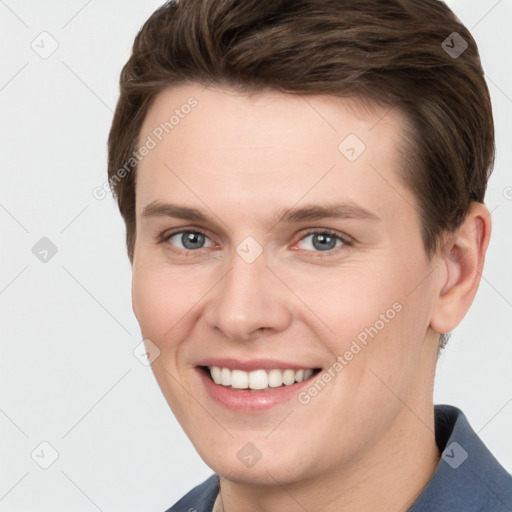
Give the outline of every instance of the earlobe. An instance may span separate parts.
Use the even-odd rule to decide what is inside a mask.
[[[490,214],[486,206],[480,203],[472,203],[470,210],[461,226],[448,237],[439,256],[439,262],[443,267],[443,281],[439,285],[439,295],[432,316],[430,326],[434,331],[441,333],[447,333],[453,330],[460,322],[466,314],[474,299],[479,285],[491,231],[491,225]]]

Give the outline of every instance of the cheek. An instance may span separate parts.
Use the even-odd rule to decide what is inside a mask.
[[[162,344],[163,340],[173,336],[173,330],[177,328],[190,311],[201,296],[198,287],[197,280],[186,277],[184,272],[180,272],[167,266],[163,266],[155,262],[147,265],[138,264],[134,265],[132,283],[132,299],[134,311],[140,326],[143,336],[152,340],[157,345]]]
[[[380,331],[384,331],[380,315],[394,319],[396,311],[392,306],[401,296],[400,286],[392,280],[390,270],[374,265],[364,266],[347,264],[336,268],[319,268],[289,276],[287,281],[293,284],[293,290],[305,305],[299,308],[312,319],[308,323],[314,322],[319,327],[317,332],[325,341],[329,340],[331,350],[337,354],[342,350],[346,350],[346,345],[360,334],[360,338],[364,338],[365,329],[377,323]]]
[[[134,310],[144,339],[148,339],[158,347],[160,354],[151,364],[152,371],[169,405],[179,419],[197,414],[194,407],[195,400],[193,396],[183,392],[182,376],[179,371],[181,365],[178,358],[182,341],[187,339],[196,316],[194,307],[206,293],[207,287],[200,285],[202,279],[190,276],[191,272],[154,261],[143,264],[140,260],[134,264],[132,278],[132,298]],[[184,411],[189,411],[186,415]]]
[[[403,389],[410,382],[419,363],[420,346],[428,326],[428,294],[426,289],[411,293],[414,287],[424,278],[426,269],[418,263],[410,264],[397,258],[381,258],[368,265],[348,265],[335,269],[317,269],[314,273],[290,275],[289,280],[294,283],[294,291],[309,308],[301,307],[303,314],[302,322],[310,327],[328,350],[332,359],[342,356],[343,377],[339,379],[340,395],[347,389],[357,389],[363,394],[368,394],[367,401],[371,404],[380,390],[385,396],[389,395],[372,371],[397,389]],[[397,372],[398,368],[411,370]]]

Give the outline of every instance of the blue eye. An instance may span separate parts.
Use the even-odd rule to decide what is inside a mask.
[[[193,231],[183,231],[172,234],[167,239],[172,245],[176,246],[181,249],[190,250],[200,249],[206,247],[212,246],[212,243],[204,233],[197,231]],[[204,244],[209,241],[209,246]],[[181,247],[177,244],[181,243]]]
[[[201,231],[197,230],[182,230],[177,232],[169,234],[162,234],[159,238],[159,242],[164,242],[172,246],[170,250],[185,255],[202,255],[202,249],[216,246],[209,237]],[[297,244],[298,248],[310,252],[314,256],[321,256],[325,254],[335,253],[339,247],[352,245],[351,239],[346,239],[342,236],[334,232],[324,230],[322,231],[318,230],[304,234]]]
[[[305,250],[310,250],[323,252],[332,250],[346,244],[346,243],[340,236],[330,232],[322,232],[313,232],[309,233],[302,238],[301,241],[302,242],[310,238],[310,242],[306,243],[306,247],[301,248]]]

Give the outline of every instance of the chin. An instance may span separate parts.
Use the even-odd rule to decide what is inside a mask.
[[[287,485],[312,476],[312,467],[306,468],[295,448],[287,448],[282,445],[279,451],[276,447],[256,451],[256,448],[248,443],[236,442],[233,446],[215,450],[197,450],[203,460],[215,473],[228,480],[239,484],[252,485]],[[289,457],[292,453],[294,457]]]

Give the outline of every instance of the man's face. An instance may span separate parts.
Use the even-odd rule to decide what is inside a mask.
[[[388,443],[397,432],[413,431],[432,410],[432,380],[438,339],[429,326],[436,297],[435,268],[424,252],[416,199],[398,177],[402,159],[398,147],[405,120],[394,110],[364,109],[355,100],[265,92],[252,97],[225,89],[186,85],[163,91],[149,109],[138,142],[151,148],[139,165],[136,190],[136,238],[133,267],[133,307],[144,337],[161,351],[151,365],[159,386],[183,429],[208,465],[233,481],[284,483],[308,478],[350,463]],[[214,383],[207,367],[214,367],[214,377],[228,385]],[[174,114],[166,134],[161,127]]]

